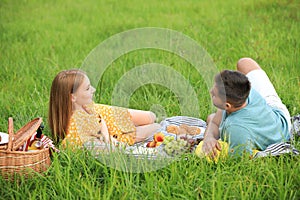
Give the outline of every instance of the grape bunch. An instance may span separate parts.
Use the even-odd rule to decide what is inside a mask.
[[[187,143],[186,148],[188,152],[192,152],[194,147],[197,143],[198,142],[194,141],[196,140],[190,137],[185,136],[181,136],[180,139],[182,139],[186,141],[187,141]]]
[[[164,139],[163,144],[167,145],[169,143],[175,139],[173,136],[165,136]]]
[[[173,136],[170,140],[170,142],[168,139],[166,143],[164,143],[165,145],[164,149],[167,154],[170,155],[174,156],[175,155],[182,155],[183,153],[190,152],[192,151],[195,144],[195,140],[191,138],[188,138],[183,136],[175,140]]]
[[[169,155],[180,155],[186,152],[187,151],[187,147],[188,143],[187,141],[182,139],[177,139],[179,140],[173,140],[166,144],[164,148],[165,152]]]

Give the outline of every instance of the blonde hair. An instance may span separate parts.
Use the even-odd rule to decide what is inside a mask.
[[[62,71],[55,77],[52,83],[50,94],[48,120],[52,135],[53,139],[57,142],[64,139],[66,134],[70,119],[72,115],[72,93],[75,93],[78,88],[82,83],[86,73],[80,70],[76,69],[71,69],[73,70],[68,70]]]

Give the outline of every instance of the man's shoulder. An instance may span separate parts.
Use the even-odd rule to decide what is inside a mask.
[[[258,92],[253,88],[251,88],[248,98],[248,101],[254,102],[252,101],[256,102],[260,101],[264,101],[264,98],[258,93],[260,92]]]
[[[247,114],[250,115],[257,115],[254,117],[259,118],[263,115],[260,115],[260,114],[271,111],[270,110],[270,108],[267,104],[265,100],[255,89],[251,89],[249,96],[247,99],[247,105],[245,108]]]

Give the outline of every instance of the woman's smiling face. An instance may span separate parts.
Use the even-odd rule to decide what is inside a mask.
[[[81,84],[78,88],[76,92],[72,94],[73,110],[77,110],[82,109],[82,106],[92,103],[93,99],[93,95],[95,91],[96,91],[94,87],[91,86],[89,78],[85,75],[84,74],[84,78]]]

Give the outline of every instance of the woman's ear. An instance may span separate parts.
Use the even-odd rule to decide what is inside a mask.
[[[71,99],[72,103],[75,103],[76,101],[76,95],[72,94],[71,95]]]

